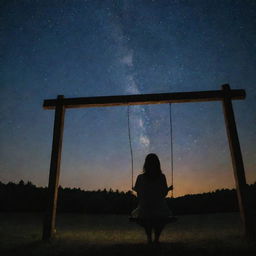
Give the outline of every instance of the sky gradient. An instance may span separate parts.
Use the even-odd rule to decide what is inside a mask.
[[[43,99],[56,98],[60,93],[67,97],[82,97],[209,90],[221,90],[221,85],[227,83],[234,89],[246,89],[247,99],[233,102],[248,183],[254,183],[256,179],[256,8],[256,1],[208,1],[204,0],[186,1],[51,1],[1,1],[0,13],[0,181],[5,182],[11,181],[28,180],[40,186],[46,186],[48,182],[54,115],[54,111],[42,109]],[[109,107],[105,108],[71,109],[66,111],[60,182],[61,186],[78,187],[89,190],[108,188],[126,190],[131,188],[131,161],[130,157],[127,124],[127,107]],[[172,104],[174,160],[174,179],[175,195],[205,192],[224,187],[234,187],[234,180],[221,103],[217,102]],[[169,109],[168,103],[162,105],[130,106],[131,133],[134,156],[135,177],[141,171],[146,154],[153,152],[159,156],[163,171],[171,184]]]

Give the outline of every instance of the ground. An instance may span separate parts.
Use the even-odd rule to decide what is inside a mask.
[[[54,256],[61,255],[91,255],[89,256],[99,255],[171,255],[256,255],[256,245],[254,241],[247,241],[243,238],[241,225],[238,213],[179,216],[178,221],[167,226],[162,235],[160,245],[147,245],[144,233],[142,229],[134,223],[129,223],[128,216],[120,215],[94,215],[96,216],[81,214],[60,214],[57,218],[56,228],[57,230],[56,235],[52,241],[46,242],[41,241],[42,223],[42,215],[34,213],[0,213],[0,255],[6,256],[11,255],[50,255]]]

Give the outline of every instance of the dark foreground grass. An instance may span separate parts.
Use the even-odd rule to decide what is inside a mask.
[[[128,216],[105,215],[91,216],[79,214],[64,214],[57,217],[57,232],[55,238],[50,242],[41,242],[42,220],[42,216],[35,214],[25,213],[19,214],[1,214],[0,216],[0,255],[34,255],[38,256],[45,255],[87,255],[91,256],[98,255],[189,255],[256,255],[256,246],[254,242],[249,243],[242,238],[241,233],[241,226],[238,214],[234,213],[228,214],[194,215],[179,217],[178,223],[169,224],[162,234],[160,246],[150,245],[146,244],[143,230],[134,223],[128,223]]]

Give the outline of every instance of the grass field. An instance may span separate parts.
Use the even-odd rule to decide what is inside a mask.
[[[78,214],[63,214],[58,216],[57,221],[57,230],[56,237],[50,242],[41,242],[42,222],[42,216],[38,214],[24,213],[0,213],[0,255],[34,255],[38,256],[45,255],[87,255],[91,256],[98,255],[256,255],[256,247],[255,243],[247,243],[241,236],[241,226],[239,217],[237,213],[202,215],[179,216],[178,222],[168,225],[162,234],[160,246],[147,245],[145,241],[145,236],[143,230],[134,223],[128,223],[128,216],[110,215],[100,215],[94,216]]]

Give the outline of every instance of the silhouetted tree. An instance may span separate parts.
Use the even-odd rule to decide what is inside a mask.
[[[64,188],[60,186],[59,188],[57,212],[76,212],[90,214],[128,214],[137,206],[137,199],[131,191],[124,192],[117,190],[113,191],[112,189],[106,190],[106,189],[94,191],[85,191],[78,188]],[[167,198],[167,201],[174,214],[197,214],[206,213],[227,212],[238,211],[238,206],[236,193],[235,189],[219,189],[213,192],[199,194],[187,195],[176,198]],[[5,184],[0,181],[0,211],[44,211],[47,200],[47,188],[37,187],[29,181],[26,183],[22,180],[16,184],[12,182]],[[256,211],[256,182],[253,184],[248,186],[248,197],[251,209]]]

